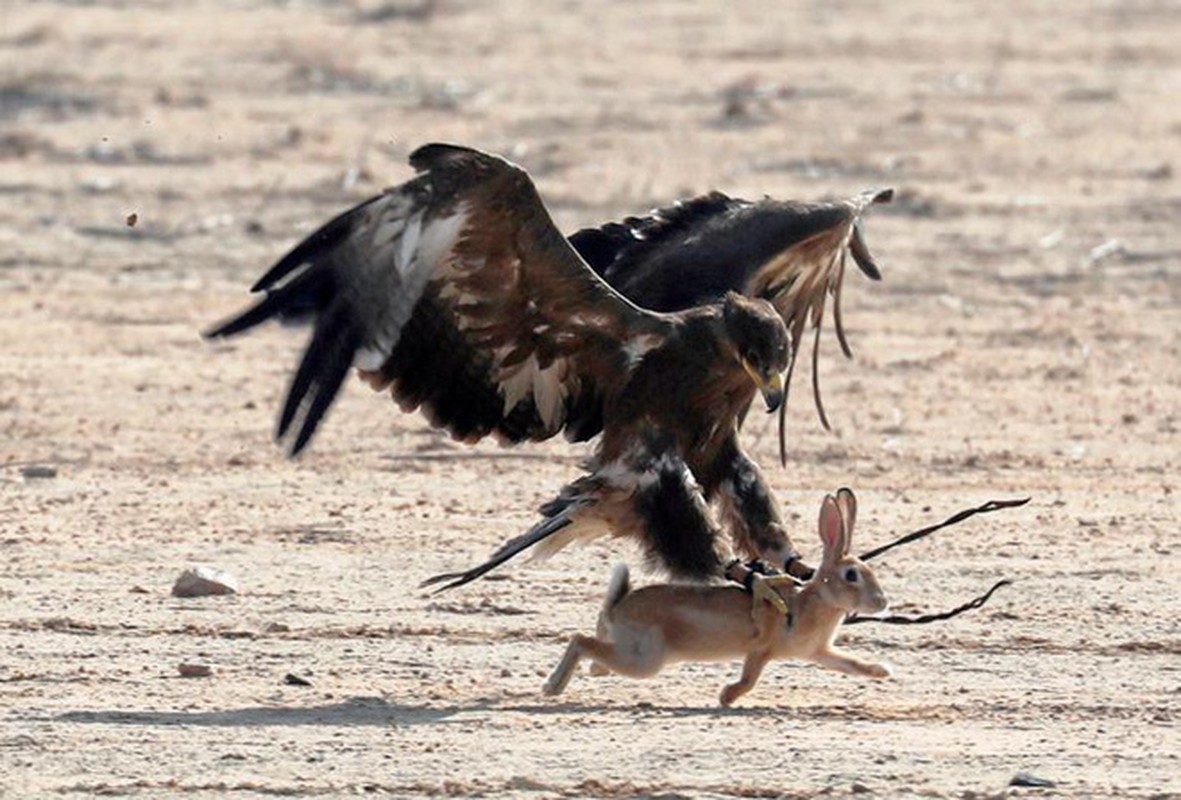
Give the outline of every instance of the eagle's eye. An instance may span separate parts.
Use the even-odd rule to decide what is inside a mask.
[[[857,570],[851,567],[846,569],[844,576],[845,580],[849,583],[857,583],[859,578]]]

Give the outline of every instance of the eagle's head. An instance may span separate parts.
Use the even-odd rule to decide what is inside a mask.
[[[784,386],[782,376],[789,364],[791,351],[788,333],[782,319],[771,304],[765,300],[749,298],[735,292],[727,292],[723,302],[723,315],[725,330],[741,363],[763,396],[769,412],[776,411],[784,400]]]

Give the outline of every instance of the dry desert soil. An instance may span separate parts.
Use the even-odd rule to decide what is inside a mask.
[[[1181,792],[1181,613],[1178,484],[1181,437],[1181,9],[1174,0],[1055,2],[509,2],[377,0],[5,0],[0,9],[0,796],[252,797],[354,794],[549,797],[1178,797]],[[1019,579],[981,610],[938,626],[849,628],[847,646],[893,664],[894,679],[872,683],[798,664],[778,663],[734,710],[715,706],[737,664],[683,664],[650,681],[578,676],[560,699],[539,693],[569,634],[591,629],[611,564],[637,554],[610,542],[507,567],[494,579],[433,598],[415,587],[427,575],[473,563],[533,520],[536,506],[577,473],[585,446],[461,447],[352,380],[308,454],[290,461],[271,440],[275,414],[306,333],[273,327],[225,345],[203,342],[198,332],[246,303],[249,283],[319,221],[409,174],[405,154],[430,140],[459,141],[506,154],[530,170],[563,230],[643,211],[702,190],[814,200],[892,185],[898,197],[867,219],[867,238],[886,275],[880,285],[850,273],[843,300],[854,361],[825,339],[820,362],[834,432],[823,431],[797,374],[788,467],[778,467],[768,418],[753,417],[743,435],[784,503],[795,538],[816,553],[815,516],[822,494],[846,483],[861,497],[860,545],[876,543],[991,498],[1032,496],[1029,506],[976,519],[878,561],[878,575],[901,613],[949,606],[1005,576]],[[169,596],[176,575],[197,563],[231,572],[239,593],[193,600]],[[209,677],[181,678],[180,663],[209,666]],[[1020,772],[1052,786],[1009,786]]]

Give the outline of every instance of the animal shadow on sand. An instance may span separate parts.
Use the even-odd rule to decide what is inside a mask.
[[[519,702],[525,697],[484,698],[462,705],[439,706],[398,704],[379,697],[353,697],[338,703],[310,706],[258,706],[208,711],[78,710],[54,716],[53,721],[70,723],[159,726],[232,727],[332,726],[410,726],[451,722],[466,714],[511,713],[538,715],[599,715],[718,716],[722,717],[753,716],[781,713],[783,709],[750,707],[726,709],[718,706],[698,707],[663,707],[646,703],[623,705],[618,704],[540,703]]]

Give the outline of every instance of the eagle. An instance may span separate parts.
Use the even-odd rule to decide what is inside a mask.
[[[571,441],[599,440],[584,473],[541,508],[541,520],[474,569],[437,578],[451,586],[474,580],[523,550],[537,546],[539,555],[603,535],[638,539],[653,563],[680,578],[708,579],[721,573],[720,533],[727,528],[737,552],[777,565],[796,558],[777,504],[757,466],[738,444],[738,422],[759,392],[772,412],[784,402],[783,374],[793,359],[788,329],[772,302],[727,291],[715,302],[673,312],[650,311],[631,302],[600,277],[557,230],[526,171],[500,157],[456,145],[428,144],[409,155],[417,176],[348,210],[307,237],[257,281],[252,291],[265,293],[256,304],[208,332],[210,338],[230,337],[271,319],[314,322],[313,333],[290,385],[278,422],[277,438],[289,441],[293,456],[305,448],[353,367],[375,390],[388,391],[405,411],[421,410],[432,425],[467,443],[492,436],[508,444],[545,440],[562,433]]]
[[[852,357],[841,319],[841,295],[847,258],[851,255],[855,264],[870,280],[881,281],[881,271],[867,247],[860,221],[868,207],[892,201],[893,189],[871,189],[835,202],[805,203],[766,198],[753,202],[714,192],[641,215],[578,231],[569,238],[572,245],[600,276],[635,304],[650,310],[672,312],[720,301],[728,290],[771,301],[790,332],[793,348],[785,382],[785,394],[789,389],[805,327],[812,326],[812,391],[819,418],[826,431],[831,428],[819,391],[818,350],[827,297],[832,296],[834,326],[843,354]],[[786,395],[778,419],[780,461],[786,466]]]

